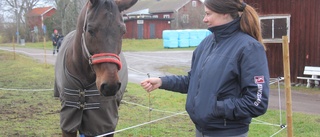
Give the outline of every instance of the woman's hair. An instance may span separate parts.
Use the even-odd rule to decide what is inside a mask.
[[[204,0],[204,5],[209,9],[217,13],[222,14],[230,14],[233,19],[238,18],[241,13],[240,26],[242,31],[248,34],[254,38],[261,43],[264,47],[266,50],[266,48],[262,41],[261,27],[260,25],[259,18],[258,14],[254,8],[249,5],[248,5],[241,0]]]

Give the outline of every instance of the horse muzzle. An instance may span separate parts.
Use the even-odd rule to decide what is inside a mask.
[[[118,82],[114,84],[102,83],[100,87],[100,94],[106,97],[109,96],[115,96],[119,90],[121,86],[121,84],[122,83]]]
[[[92,57],[91,55],[90,62],[93,64],[91,65],[95,65],[95,70],[94,68],[97,77],[96,82],[101,95],[106,96],[112,96],[116,95],[117,91],[120,89],[121,85],[121,84],[118,79],[118,71],[122,68],[122,64],[121,63],[120,58],[118,55],[111,53],[102,53],[98,54],[94,54]],[[116,64],[117,68],[115,66]]]

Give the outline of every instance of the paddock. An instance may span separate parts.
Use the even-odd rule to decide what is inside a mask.
[[[184,111],[184,99],[183,95],[177,94],[171,94],[165,91],[152,92],[151,97],[151,102],[149,106],[147,93],[138,87],[130,85],[128,91],[125,95],[120,106],[120,117],[119,126],[116,131],[116,136],[125,136],[132,135],[137,136],[141,135],[146,136],[153,135],[159,135],[161,136],[159,132],[163,132],[168,135],[177,136],[193,136],[193,125]],[[150,71],[159,66],[151,66],[157,61],[161,65],[175,64],[174,67],[183,66],[190,63],[188,57],[190,57],[191,51],[174,51],[164,52],[125,52],[124,54],[127,59],[129,70],[129,81],[133,83],[133,84],[138,82],[142,79],[147,78],[147,74],[154,76],[159,76],[165,74],[170,74],[167,72],[160,72]],[[309,113],[319,115],[320,112],[316,112],[315,108],[319,102],[316,100],[317,96],[311,97],[306,94],[303,94],[299,92],[293,92],[293,111],[298,112]],[[274,121],[262,121],[266,118],[262,117],[256,118],[252,125],[264,128],[269,130],[264,133],[265,136],[271,136],[281,129],[280,126],[285,124],[285,118],[280,120],[280,112],[278,112],[274,118]],[[277,92],[277,88],[276,88],[270,92],[270,101],[269,110],[279,110],[279,93],[281,96],[281,109],[285,109],[283,88],[281,88],[281,93]],[[15,52],[26,54],[35,58],[39,57],[39,61],[43,63],[43,50],[30,50],[30,52],[23,51],[24,48],[18,48]],[[165,99],[170,98],[172,102],[177,102],[173,107],[171,103],[160,102],[158,101]],[[42,92],[52,92],[50,91],[31,91],[34,94],[39,94]],[[48,53],[47,60],[57,58]],[[151,116],[151,120],[149,120],[149,107],[152,107]],[[9,51],[13,48],[6,48],[0,47],[1,50]],[[279,134],[283,135],[286,131],[281,131]],[[6,91],[9,89],[0,89],[0,91]],[[283,117],[286,113],[282,111],[281,113]],[[165,58],[171,58],[170,62]],[[255,129],[249,129],[253,132],[255,132]],[[180,131],[186,132],[186,134],[179,132]],[[53,115],[58,114],[53,111]],[[272,112],[267,112],[266,116]],[[135,77],[135,79],[131,79],[130,77]],[[18,91],[10,91],[14,93]],[[135,116],[139,116],[139,118],[135,118]],[[141,63],[146,65],[141,66]],[[140,67],[145,68],[140,70]],[[272,84],[277,86],[277,83]],[[129,111],[133,114],[128,114]],[[280,84],[284,84],[281,81]],[[29,91],[23,91],[26,92],[31,92]],[[305,104],[310,101],[307,105]]]

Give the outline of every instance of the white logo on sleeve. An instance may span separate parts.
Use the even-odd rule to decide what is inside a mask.
[[[262,93],[263,85],[261,84],[257,84],[258,88],[257,97],[257,99],[254,103],[255,106],[257,106],[261,103]]]

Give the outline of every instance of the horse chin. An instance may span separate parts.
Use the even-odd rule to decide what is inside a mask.
[[[121,84],[122,83],[118,82],[114,84],[110,84],[104,83],[99,86],[100,95],[107,97],[108,96],[115,96],[119,90],[121,86]]]

